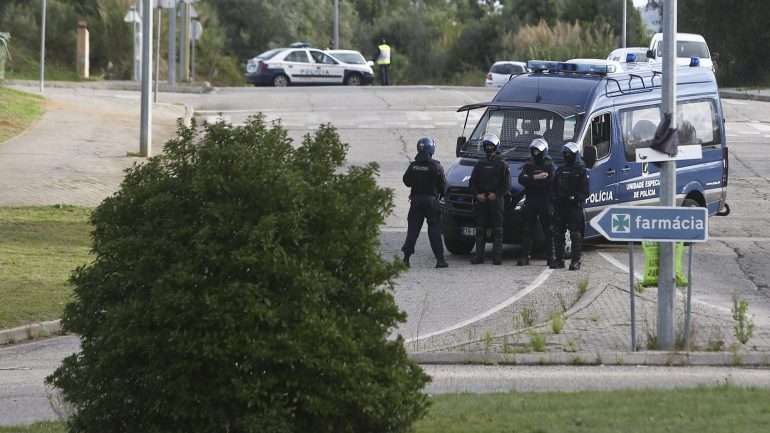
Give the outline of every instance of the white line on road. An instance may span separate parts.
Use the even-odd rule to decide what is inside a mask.
[[[405,345],[421,339],[425,339],[457,330],[487,318],[518,301],[542,285],[549,277],[554,270],[545,268],[531,284],[507,299],[488,310],[466,320],[446,328],[410,339],[405,340]]]

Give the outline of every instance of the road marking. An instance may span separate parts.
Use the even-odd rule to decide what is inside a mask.
[[[411,343],[422,339],[426,339],[457,330],[487,318],[518,301],[541,286],[549,277],[554,270],[545,268],[531,284],[507,299],[488,310],[481,313],[469,319],[443,329],[413,338],[405,340],[405,344]]]

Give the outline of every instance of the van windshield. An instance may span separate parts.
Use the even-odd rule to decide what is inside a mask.
[[[548,111],[532,109],[490,109],[485,112],[462,150],[463,153],[475,156],[483,156],[482,139],[485,134],[496,134],[500,139],[500,147],[499,151],[502,157],[508,160],[526,160],[530,157],[529,146],[532,141],[537,138],[544,138],[549,144],[549,153],[554,161],[559,162],[562,158],[561,151],[564,143],[576,140],[580,116],[575,116],[565,119]]]
[[[678,57],[690,58],[695,57],[702,58],[706,59],[711,57],[710,56],[708,49],[705,43],[701,42],[693,41],[678,41],[677,44]]]

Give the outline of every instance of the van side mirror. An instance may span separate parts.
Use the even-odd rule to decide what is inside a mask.
[[[460,136],[457,138],[456,147],[456,157],[460,157],[462,148],[466,145],[467,140],[465,136]]]
[[[648,59],[655,59],[655,54],[654,50],[648,49],[646,55]]]
[[[584,146],[582,153],[582,158],[587,168],[592,168],[595,164],[597,160],[598,155],[597,150],[594,146]]]

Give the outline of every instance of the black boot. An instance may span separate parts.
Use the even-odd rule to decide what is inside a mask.
[[[572,260],[569,267],[569,270],[572,271],[580,270],[580,269],[582,265],[582,261],[578,259],[579,260]]]
[[[475,257],[471,260],[471,264],[475,265],[484,263],[484,258],[486,239],[486,232],[484,228],[480,227],[476,227],[476,234]]]
[[[445,261],[444,257],[438,257],[437,260],[435,268],[446,268],[449,266],[447,262]]]
[[[403,262],[407,268],[410,268],[410,254],[404,254],[403,261]]]
[[[527,266],[530,264],[529,257],[525,255],[518,258],[517,262],[517,266]]]
[[[565,268],[565,264],[563,260],[563,259],[558,258],[554,260],[553,260],[550,265],[549,267],[552,269],[561,269]]]
[[[500,227],[494,229],[493,248],[493,265],[502,265],[502,256],[503,234],[503,229]]]

